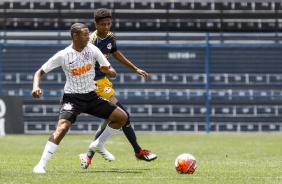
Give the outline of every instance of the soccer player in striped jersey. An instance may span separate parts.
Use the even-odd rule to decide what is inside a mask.
[[[110,54],[118,61],[146,79],[148,79],[148,75],[145,71],[138,68],[125,57],[117,48],[115,35],[110,31],[111,25],[111,20],[112,16],[111,11],[105,8],[99,8],[94,13],[94,24],[96,29],[90,36],[90,43],[91,43],[99,48],[106,58],[109,58]],[[100,64],[96,62],[95,70],[96,68],[96,75],[94,79],[97,82],[98,88],[95,92],[104,98],[109,100],[118,106],[126,112],[128,116],[128,120],[122,128],[124,133],[131,144],[134,150],[136,158],[139,160],[151,161],[156,159],[157,155],[148,150],[141,148],[137,142],[136,134],[130,124],[130,116],[124,107],[118,100],[114,95],[114,91],[112,83],[108,79],[105,73],[101,72],[99,68]],[[83,153],[79,155],[81,163],[81,168],[86,169],[88,168],[94,155],[94,153],[90,148],[87,153]],[[103,123],[99,128],[95,135],[94,140],[98,138],[105,128],[110,121],[105,119]]]
[[[41,158],[38,164],[34,167],[33,172],[38,173],[46,173],[45,168],[49,160],[73,123],[75,123],[77,116],[81,113],[86,113],[97,117],[111,120],[101,135],[93,142],[89,146],[92,151],[99,152],[105,159],[110,161],[115,159],[113,155],[104,148],[104,144],[108,138],[116,134],[119,130],[126,122],[128,118],[126,113],[119,107],[115,104],[99,96],[93,89],[97,89],[97,83],[92,79],[95,75],[95,63],[98,62],[100,66],[100,71],[109,77],[115,77],[116,73],[102,53],[98,48],[89,42],[89,30],[85,24],[75,23],[71,27],[72,44],[63,50],[59,51],[37,70],[34,76],[33,87],[32,94],[34,98],[40,98],[42,90],[39,86],[42,76],[57,67],[62,67],[63,70],[66,76],[66,83],[64,87],[64,93],[57,127],[54,133],[50,137],[46,144]]]

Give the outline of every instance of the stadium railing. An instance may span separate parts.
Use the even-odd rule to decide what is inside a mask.
[[[281,92],[280,88],[282,80],[281,69],[281,33],[275,33],[152,33],[131,33],[119,32],[118,37],[119,49],[139,67],[146,70],[150,74],[150,78],[147,82],[141,77],[131,73],[124,66],[114,65],[119,74],[113,81],[117,96],[125,105],[131,113],[134,127],[138,131],[206,131],[207,125],[210,131],[281,131]],[[24,96],[25,133],[31,133],[51,131],[56,126],[57,116],[55,112],[60,107],[59,100],[63,93],[64,74],[57,70],[42,79],[43,95],[42,101],[34,101],[30,96],[33,76],[36,69],[47,59],[60,49],[65,47],[69,42],[69,33],[64,31],[56,31],[44,32],[31,32],[1,31],[0,36],[1,42],[0,47],[2,51],[0,55],[1,61],[1,95],[18,96]],[[94,132],[102,120],[83,115],[79,121],[83,124],[75,126],[73,132]],[[209,118],[208,125],[206,118],[208,114]],[[204,70],[208,63],[208,70]],[[205,50],[209,48],[209,54]]]

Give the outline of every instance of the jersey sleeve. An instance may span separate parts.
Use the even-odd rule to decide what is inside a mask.
[[[95,62],[96,60],[100,65],[109,66],[111,65],[107,59],[105,57],[101,51],[95,46],[91,44],[87,44],[91,46],[90,47],[94,50],[96,54],[95,58]]]
[[[61,51],[57,53],[53,56],[45,63],[43,64],[41,68],[42,68],[45,73],[47,73],[54,69],[55,68],[56,68],[62,65],[63,58],[61,54],[62,51]]]

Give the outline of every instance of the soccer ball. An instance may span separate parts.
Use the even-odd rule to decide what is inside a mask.
[[[197,162],[194,156],[188,153],[185,153],[178,156],[175,161],[175,167],[176,171],[180,174],[193,174],[195,171],[197,166]]]

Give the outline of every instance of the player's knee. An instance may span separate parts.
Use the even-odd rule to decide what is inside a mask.
[[[125,112],[127,115],[127,119],[125,124],[123,125],[126,126],[130,124],[129,118],[130,120],[130,115],[126,110]]]
[[[120,108],[116,108],[112,113],[109,118],[112,121],[110,122],[114,122],[119,124],[119,126],[123,126],[126,122],[128,118],[127,114]]]
[[[123,111],[127,114],[128,120],[130,117],[130,115],[127,110],[125,110]]]
[[[120,113],[119,119],[121,126],[124,126],[128,119],[128,116],[126,112],[121,109],[120,108],[120,112],[119,115]]]
[[[62,134],[63,135],[67,133],[71,125],[71,122],[67,120],[63,119],[59,120],[59,121],[57,129],[57,133],[60,134]]]
[[[126,110],[122,110],[124,111],[123,117],[124,125],[129,122],[130,121],[128,121],[130,116],[128,112]]]
[[[125,113],[124,112],[121,118],[121,121],[122,125],[120,126],[124,126],[126,123],[128,119],[128,115]]]

